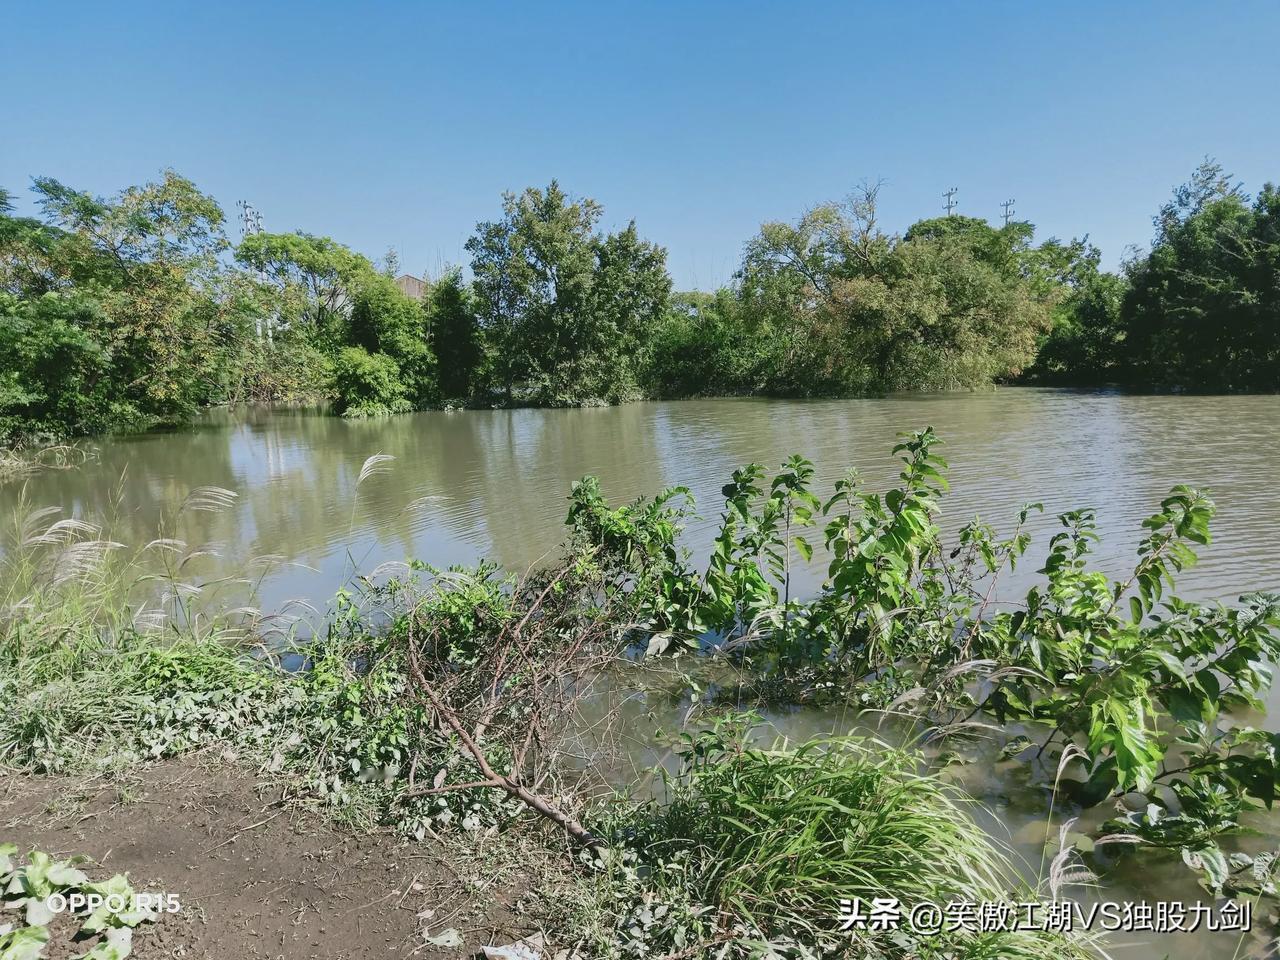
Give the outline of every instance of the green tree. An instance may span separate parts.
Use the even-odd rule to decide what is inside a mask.
[[[335,346],[345,340],[347,322],[356,293],[378,272],[373,263],[331,238],[297,232],[280,234],[262,233],[247,235],[236,249],[236,259],[245,266],[257,271],[277,288],[280,299],[276,323],[281,330],[297,329]]]
[[[1034,364],[1028,372],[1031,379],[1051,383],[1094,385],[1123,381],[1128,376],[1124,363],[1126,346],[1121,310],[1128,287],[1125,277],[1095,269],[1072,282],[1070,291],[1055,312],[1054,326],[1040,347]]]
[[[640,395],[639,372],[656,327],[666,312],[671,298],[672,284],[666,269],[666,250],[640,238],[632,220],[622,231],[594,238],[595,266],[578,362],[571,365],[572,374],[593,385],[594,395],[612,402],[634,399]]]
[[[768,393],[845,395],[871,391],[979,386],[1018,374],[1033,358],[1037,339],[1047,328],[1056,290],[1033,253],[1030,224],[1014,224],[1000,231],[973,217],[948,217],[921,221],[901,237],[885,235],[876,224],[877,187],[872,184],[842,204],[826,204],[809,211],[795,224],[766,223],[747,248],[739,278],[739,293],[754,328],[749,334],[774,344],[765,387]]]
[[[499,387],[510,403],[519,384],[534,403],[556,404],[622,400],[634,395],[636,378],[635,344],[662,314],[670,291],[663,250],[639,239],[633,224],[619,234],[603,237],[593,230],[602,210],[594,200],[571,201],[554,180],[545,190],[530,188],[520,195],[505,194],[502,220],[480,223],[466,246],[472,257],[476,311],[491,349],[490,363]]]
[[[0,284],[0,288],[19,296],[32,297],[64,286],[69,280],[56,269],[55,256],[59,245],[65,237],[62,231],[34,218],[13,216],[12,193],[0,187]]]
[[[1156,216],[1156,237],[1150,253],[1129,264],[1130,287],[1122,308],[1127,358],[1133,380],[1140,385],[1201,390],[1280,390],[1280,192],[1268,183],[1252,203],[1217,163],[1207,159]]]
[[[75,292],[76,308],[68,311],[41,303],[21,310],[30,325],[50,320],[50,336],[67,346],[74,328],[80,341],[109,359],[109,367],[95,375],[94,386],[109,382],[119,427],[186,420],[203,404],[222,400],[243,331],[243,316],[229,308],[223,293],[226,269],[220,259],[227,246],[220,207],[187,179],[167,170],[160,181],[129,188],[112,199],[91,196],[48,177],[33,181],[44,222],[12,217],[8,208],[0,212],[0,274],[5,289],[32,303],[46,292]],[[45,421],[40,429],[51,432],[83,432],[89,420],[74,416],[58,431]],[[65,404],[53,403],[55,409],[70,410]],[[100,430],[107,422],[94,418]]]
[[[97,336],[107,326],[99,305],[92,299],[73,292],[48,292],[27,301],[8,293],[0,293],[0,443],[13,443],[26,439],[52,439],[133,425],[145,420],[140,411],[119,393],[110,353]]]
[[[235,253],[240,263],[258,272],[274,289],[273,327],[277,341],[290,355],[311,349],[328,359],[337,411],[349,415],[367,415],[424,406],[437,400],[435,360],[428,341],[425,305],[401,292],[388,271],[331,238],[302,233],[264,234],[246,236]],[[388,376],[396,380],[394,390],[385,384]],[[359,354],[347,352],[350,347],[358,348]]]
[[[758,336],[736,291],[726,287],[711,293],[698,292],[680,293],[673,296],[668,311],[653,330],[642,379],[646,392],[656,396],[683,397],[753,394],[764,391],[769,383],[774,357],[769,339]]]
[[[380,353],[395,361],[407,401],[414,406],[421,406],[436,400],[435,360],[428,342],[425,304],[404,294],[391,279],[380,273],[367,277],[355,293],[352,305],[347,342],[374,354]]]
[[[458,269],[449,271],[428,290],[427,308],[431,345],[437,359],[440,395],[445,400],[468,400],[476,393],[484,373],[485,346],[483,337],[475,311],[470,290]]]

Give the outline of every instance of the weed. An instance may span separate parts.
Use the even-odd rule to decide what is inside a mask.
[[[596,949],[607,956],[786,957],[935,957],[954,956],[1093,957],[1082,939],[1031,931],[994,933],[960,929],[935,936],[917,936],[908,929],[841,930],[841,901],[896,898],[904,911],[919,903],[1004,902],[1029,899],[1006,858],[965,812],[966,798],[920,771],[922,758],[879,742],[842,738],[763,748],[748,743],[748,719],[739,716],[683,738],[680,773],[668,779],[666,799],[616,810],[611,824],[618,854],[595,885]]]
[[[159,916],[159,896],[144,900],[137,898],[126,877],[118,874],[102,882],[93,882],[78,866],[83,858],[55,862],[47,853],[31,850],[24,863],[13,860],[19,849],[14,844],[0,844],[0,907],[21,912],[22,923],[0,924],[0,956],[7,960],[38,960],[50,940],[50,927],[59,914],[50,905],[60,899],[63,904],[79,902],[80,906],[69,914],[75,921],[69,937],[74,941],[89,948],[78,956],[84,960],[123,960],[131,953],[133,930],[143,922],[154,921]]]

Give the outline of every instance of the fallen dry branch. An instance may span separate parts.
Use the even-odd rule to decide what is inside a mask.
[[[483,788],[501,790],[558,827],[577,844],[600,853],[606,844],[557,799],[564,793],[545,789],[564,780],[567,748],[584,702],[591,696],[593,684],[618,658],[621,632],[610,616],[610,604],[587,583],[579,582],[570,567],[523,581],[515,590],[515,599],[526,607],[508,619],[491,640],[486,637],[474,664],[452,663],[438,624],[427,615],[410,617],[407,658],[413,692],[429,709],[428,714],[475,766],[481,776],[463,783],[445,784],[443,768],[430,786],[416,786],[412,770],[406,799]],[[494,756],[510,756],[505,770],[496,769]]]

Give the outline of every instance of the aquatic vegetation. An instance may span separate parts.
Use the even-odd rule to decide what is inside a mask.
[[[844,738],[760,747],[749,742],[750,718],[734,717],[682,738],[680,771],[666,780],[666,797],[619,812],[612,825],[619,856],[603,879],[597,895],[610,903],[600,913],[610,942],[598,946],[604,956],[815,957],[915,957],[922,956],[1093,957],[1085,937],[1034,931],[984,931],[961,929],[936,934],[915,932],[906,919],[916,905],[1037,900],[1020,882],[1003,854],[965,812],[966,798],[921,771],[921,757],[880,742]],[[844,923],[840,904],[887,902],[898,902],[904,922],[870,928]]]
[[[634,585],[655,632],[670,633],[670,643],[694,648],[705,633],[752,657],[759,669],[813,666],[859,677],[874,672],[889,678],[894,664],[910,662],[915,651],[935,646],[959,621],[964,611],[952,606],[945,577],[964,576],[971,580],[980,553],[997,549],[982,538],[978,527],[961,535],[962,555],[957,563],[943,558],[937,521],[946,463],[936,452],[938,438],[927,429],[893,448],[903,461],[900,486],[883,496],[861,492],[856,474],[837,480],[834,495],[823,505],[811,490],[815,470],[807,460],[793,456],[765,486],[763,468],[755,463],[737,470],[725,488],[720,530],[703,574],[674,543],[674,532],[693,509],[687,497],[679,507],[666,507],[677,491],[667,491],[649,505],[642,501],[610,512],[598,485],[591,477],[574,486],[568,520],[578,536],[604,547],[621,577]],[[792,564],[813,558],[814,542],[807,529],[821,530],[823,545],[831,557],[827,582],[818,598],[802,601],[789,595]],[[663,572],[656,597],[644,588],[655,579],[654,564]],[[611,529],[599,521],[605,515],[625,520]],[[1025,540],[1018,537],[1009,549],[1025,549]],[[673,612],[673,600],[686,606]],[[661,543],[660,554],[649,547]]]
[[[1128,832],[1146,843],[1179,848],[1215,892],[1229,884],[1218,839],[1239,829],[1247,811],[1272,806],[1280,779],[1276,758],[1280,737],[1232,718],[1260,709],[1280,652],[1280,597],[1255,593],[1231,607],[1187,602],[1172,594],[1176,574],[1196,560],[1194,546],[1208,543],[1213,504],[1201,491],[1177,486],[1143,525],[1147,532],[1130,575],[1116,582],[1088,566],[1097,532],[1090,510],[1063,513],[1037,582],[1014,612],[996,611],[992,601],[1001,574],[1016,565],[1031,545],[1023,526],[1038,504],[1025,507],[1005,540],[976,519],[946,545],[939,525],[946,467],[931,429],[905,437],[894,451],[903,462],[899,485],[882,495],[861,492],[856,477],[842,479],[821,509],[809,489],[814,471],[804,459],[792,457],[766,485],[759,465],[739,469],[726,487],[720,534],[702,572],[671,543],[655,557],[660,576],[644,568],[681,516],[640,503],[609,512],[597,485],[587,481],[574,488],[570,518],[579,536],[601,544],[616,565],[616,577],[632,584],[648,629],[661,639],[649,652],[715,643],[720,655],[733,658],[793,699],[838,699],[916,719],[936,737],[973,737],[979,720],[998,724],[1009,755],[1023,757],[1043,784],[1085,808],[1124,796],[1130,809],[1107,828]],[[791,563],[814,553],[805,531],[820,524],[829,573],[817,597],[796,601],[788,595]],[[626,520],[606,527],[601,516]]]
[[[603,676],[626,678],[630,656],[682,654],[730,664],[746,680],[733,692],[742,709],[758,691],[785,702],[854,703],[911,726],[920,741],[964,764],[974,737],[994,737],[1063,816],[1120,800],[1102,833],[1134,857],[1153,845],[1177,850],[1212,892],[1249,898],[1274,895],[1275,854],[1230,852],[1222,845],[1275,797],[1277,737],[1246,725],[1244,711],[1259,709],[1280,647],[1280,598],[1251,595],[1233,606],[1193,604],[1173,595],[1174,579],[1208,540],[1213,504],[1199,491],[1176,487],[1149,520],[1131,575],[1116,581],[1090,567],[1095,521],[1088,510],[1063,514],[1035,584],[1012,611],[993,602],[1000,576],[1027,556],[1029,504],[1004,536],[975,519],[948,541],[941,520],[948,470],[931,429],[902,438],[898,486],[870,493],[850,474],[822,501],[814,494],[814,465],[794,456],[772,477],[753,464],[736,471],[725,488],[720,530],[705,564],[696,565],[679,541],[693,501],[682,487],[615,508],[590,477],[570,491],[570,540],[554,565],[514,578],[490,564],[441,571],[416,562],[356,580],[308,630],[217,602],[219,583],[193,577],[202,549],[160,536],[138,553],[110,540],[94,524],[38,510],[20,510],[1,561],[0,692],[0,765],[24,772],[109,770],[214,745],[351,823],[392,825],[409,838],[460,828],[463,835],[541,821],[575,841],[583,901],[617,920],[605,929],[578,916],[562,927],[606,957],[714,948],[745,957],[763,943],[783,957],[856,949],[903,957],[922,945],[860,940],[838,926],[838,902],[884,890],[900,899],[993,898],[1018,886],[1005,860],[965,814],[967,801],[932,774],[921,754],[848,738],[766,749],[748,741],[741,717],[703,732],[686,727],[678,772],[660,803],[609,799],[601,758],[609,750],[608,715],[585,724],[581,708]],[[959,930],[953,947],[966,955],[1039,956],[1089,947],[1028,932],[996,942]],[[824,552],[828,579],[815,597],[794,596],[792,577]],[[235,494],[211,487],[191,491],[181,509],[216,512]],[[135,559],[151,552],[164,559],[164,575],[141,574]],[[386,465],[382,454],[365,461],[362,479]]]
[[[72,469],[93,459],[96,451],[88,448],[59,444],[18,448],[8,447],[0,448],[0,484],[24,479],[45,470]]]

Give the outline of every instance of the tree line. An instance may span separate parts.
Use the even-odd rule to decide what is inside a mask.
[[[177,172],[105,199],[42,177],[32,182],[40,216],[17,216],[9,192],[0,189],[0,441],[8,444],[188,422],[205,406],[246,401],[328,401],[340,415],[363,416],[442,406],[613,404],[639,398],[740,395],[853,396],[900,390],[976,388],[1013,380],[1150,389],[1271,391],[1280,389],[1280,192],[1269,184],[1252,200],[1216,164],[1207,160],[1156,215],[1154,242],[1113,273],[1101,270],[1099,251],[1085,240],[1035,242],[1033,224],[1015,221],[998,228],[981,219],[955,215],[922,220],[900,235],[883,231],[877,220],[878,185],[865,184],[844,202],[818,205],[793,222],[766,222],[747,243],[733,283],[713,292],[674,292],[663,248],[641,237],[634,222],[611,234],[600,229],[601,205],[569,196],[557,183],[504,196],[499,217],[480,223],[466,245],[470,270],[450,269],[414,298],[396,285],[394,257],[377,263],[330,238],[303,233],[255,233],[232,245],[220,205]]]
[[[1096,259],[1072,281],[1031,372],[1046,382],[1081,384],[1116,383],[1144,389],[1220,392],[1274,392],[1280,389],[1280,190],[1268,182],[1253,200],[1217,163],[1206,159],[1154,217],[1155,237],[1149,250],[1131,255],[1117,275],[1097,270]]]

